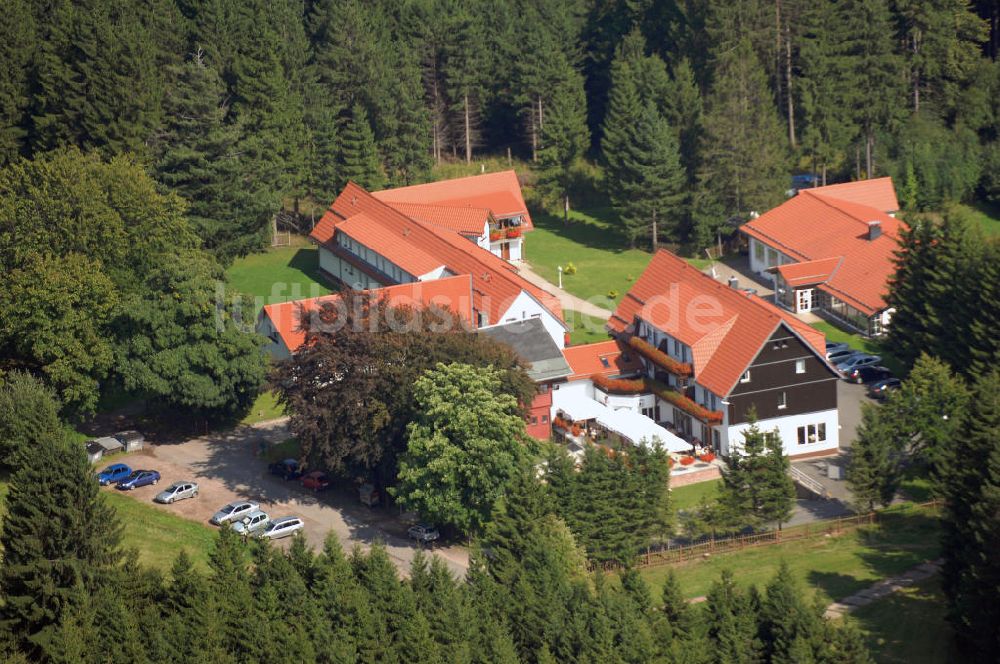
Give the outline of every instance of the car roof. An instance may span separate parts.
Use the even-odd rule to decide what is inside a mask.
[[[281,525],[288,522],[293,521],[301,521],[301,517],[291,516],[282,517],[277,519],[272,520],[272,525]]]
[[[259,509],[254,509],[251,513],[247,515],[247,518],[251,518],[256,516],[259,515],[267,516],[267,514],[263,511]]]

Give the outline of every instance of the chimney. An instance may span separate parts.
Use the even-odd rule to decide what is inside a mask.
[[[731,288],[735,289],[739,289],[739,285],[738,278],[735,276],[731,276],[728,280],[728,284]]]
[[[882,229],[881,222],[876,220],[877,221],[868,221],[868,240],[873,241],[882,235]]]

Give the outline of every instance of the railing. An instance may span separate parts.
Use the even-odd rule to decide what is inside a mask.
[[[823,485],[795,466],[790,466],[789,469],[791,477],[796,483],[801,485],[813,493],[825,499],[829,499],[831,496]]]
[[[648,550],[636,558],[631,568],[645,568],[676,564],[699,558],[761,546],[772,545],[834,535],[877,523],[898,512],[877,511],[868,513],[817,521],[799,526],[788,527],[784,529],[722,538],[711,538],[697,543],[675,546],[666,546],[657,550]],[[603,563],[588,562],[588,570],[618,571],[626,567],[615,560]],[[937,500],[915,505],[919,509],[937,508],[940,504]]]

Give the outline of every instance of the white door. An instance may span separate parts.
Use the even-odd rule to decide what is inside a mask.
[[[797,313],[807,312],[811,310],[812,306],[812,299],[813,289],[802,289],[796,291],[797,295]]]

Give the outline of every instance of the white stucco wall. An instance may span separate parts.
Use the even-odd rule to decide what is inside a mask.
[[[378,288],[385,285],[371,278],[332,253],[324,247],[319,247],[319,264],[321,269],[327,272],[351,287],[357,289],[365,289]]]
[[[291,358],[291,353],[285,344],[278,335],[269,317],[262,313],[259,317],[255,328],[257,333],[266,338],[269,341],[263,346],[263,350],[269,354],[274,360],[279,361]]]
[[[773,280],[775,276],[771,273],[765,271],[769,268],[780,265],[789,264],[797,262],[783,253],[761,242],[753,237],[749,237],[749,248],[750,266],[752,271],[766,278]],[[764,252],[763,260],[757,257],[758,246],[762,247]]]
[[[758,421],[758,425],[761,431],[771,431],[777,428],[786,454],[791,457],[823,451],[837,450],[839,443],[839,425],[838,410],[833,409]],[[798,428],[802,426],[815,425],[826,423],[826,440],[822,442],[798,444]],[[722,454],[729,454],[730,446],[740,447],[744,439],[743,433],[749,426],[748,422],[728,427],[722,441]]]
[[[565,334],[566,330],[561,321],[544,307],[533,297],[523,290],[507,308],[498,320],[494,324],[498,325],[531,318],[536,316],[540,318],[546,330],[560,349],[565,347]]]

